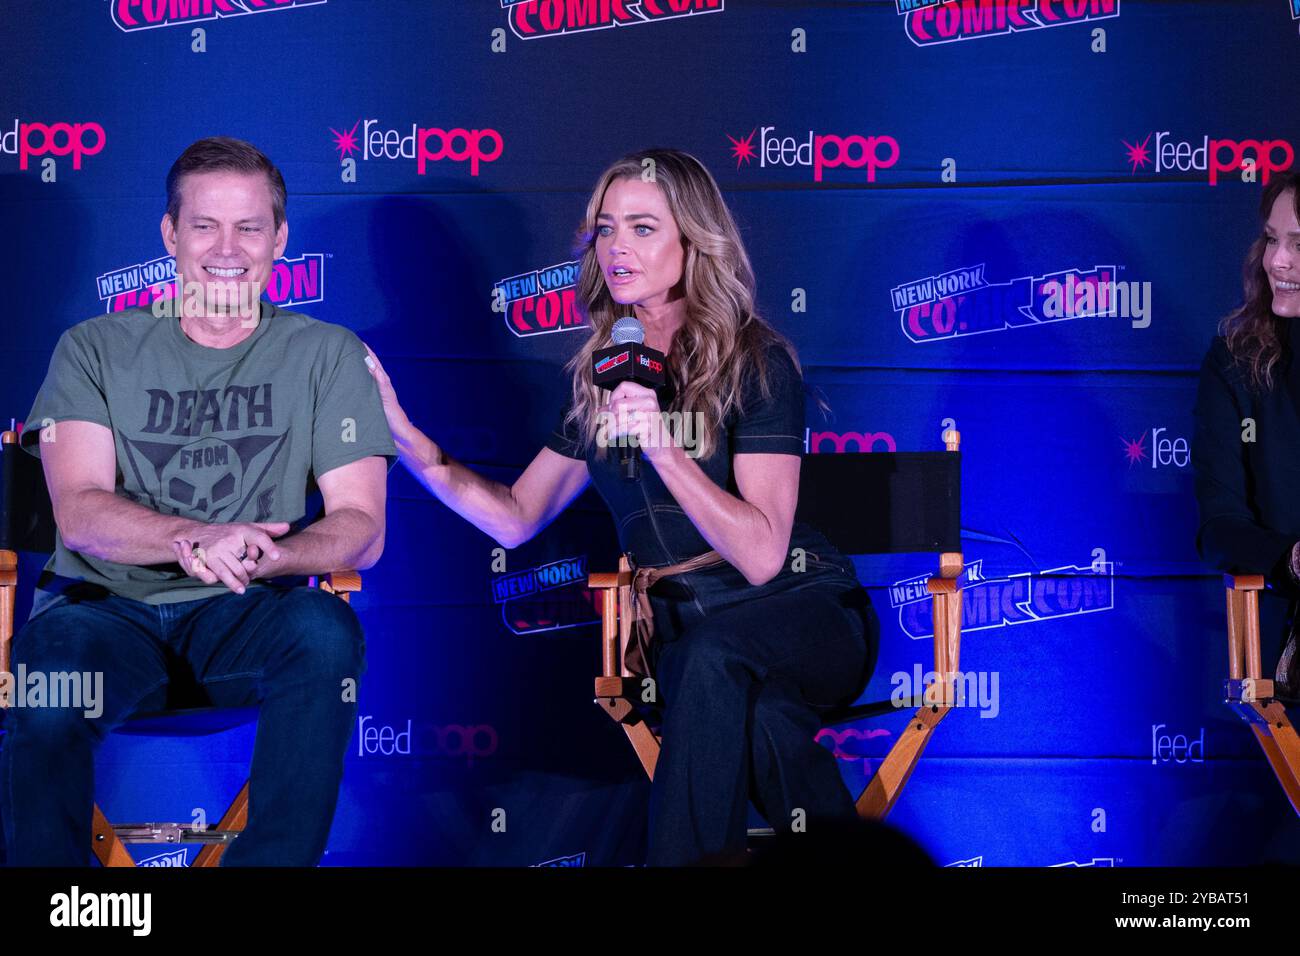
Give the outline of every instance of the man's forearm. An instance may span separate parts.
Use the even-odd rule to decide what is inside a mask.
[[[277,560],[265,554],[260,557],[252,577],[263,578],[285,575],[315,575],[342,570],[365,570],[377,561],[383,546],[383,526],[361,509],[342,508],[293,535],[277,539],[274,544],[280,556]]]
[[[174,515],[165,515],[145,506],[134,503],[114,493],[100,489],[89,489],[78,493],[63,512],[59,528],[65,544],[69,549],[100,559],[128,565],[148,565],[173,563],[177,560],[172,545],[173,539],[196,527],[202,527],[204,523]]]

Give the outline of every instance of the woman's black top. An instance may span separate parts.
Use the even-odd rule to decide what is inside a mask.
[[[661,566],[681,562],[712,549],[667,489],[650,462],[642,462],[639,481],[626,480],[620,472],[618,448],[606,448],[604,458],[597,458],[595,443],[587,446],[575,426],[563,424],[571,404],[567,403],[546,446],[561,455],[586,460],[592,481],[614,515],[621,547],[638,566]],[[719,487],[738,495],[734,472],[734,455],[745,453],[803,454],[805,402],[801,376],[784,348],[774,344],[767,351],[770,396],[763,399],[756,375],[744,376],[743,412],[729,415],[710,457],[695,459],[708,477]],[[818,530],[796,520],[783,568],[776,578],[763,587],[764,593],[807,585],[817,580],[848,585],[858,585],[852,561],[840,554]],[[802,547],[806,556],[806,569],[795,571],[788,551]],[[671,383],[659,392],[661,409],[668,410],[674,393]]]
[[[1293,361],[1288,348],[1276,369],[1273,390],[1262,394],[1247,388],[1245,370],[1235,364],[1221,336],[1213,341],[1202,365],[1196,405],[1192,458],[1199,515],[1196,543],[1201,559],[1216,569],[1233,574],[1264,574],[1274,587],[1292,596],[1300,592],[1288,571],[1291,550],[1300,537],[1300,363]],[[1300,319],[1290,319],[1288,342],[1295,342]]]

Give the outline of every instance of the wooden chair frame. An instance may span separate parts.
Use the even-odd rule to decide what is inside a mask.
[[[1276,696],[1276,681],[1263,678],[1259,626],[1259,593],[1266,586],[1263,575],[1225,575],[1228,640],[1228,678],[1225,683],[1225,701],[1250,727],[1293,808],[1300,814],[1300,740],[1286,712],[1283,701]]]
[[[929,682],[911,719],[856,802],[858,817],[879,820],[889,815],[936,728],[955,704],[955,681],[960,668],[962,594],[957,582],[963,568],[962,552],[939,553],[939,573],[928,579],[927,588],[933,603],[933,646],[935,679]],[[653,686],[648,678],[637,680],[622,664],[632,629],[632,571],[626,556],[620,558],[618,572],[590,573],[587,587],[602,594],[602,674],[595,679],[595,703],[623,729],[649,779],[653,780],[662,740],[650,727],[636,705],[652,701]],[[844,717],[831,716],[825,723],[832,726],[887,711],[877,706],[847,709]],[[958,452],[961,435],[953,429],[945,434],[946,451]]]
[[[111,824],[96,802],[93,809],[91,836],[92,848],[101,865],[108,867],[134,867],[136,863],[127,850],[125,844],[150,843],[181,845],[204,844],[191,867],[217,867],[225,848],[247,825],[249,783],[246,781],[217,824],[196,830],[190,824],[153,822],[149,823]],[[13,637],[18,573],[18,555],[16,551],[0,549],[0,672],[10,672],[10,643]],[[350,593],[362,590],[359,572],[348,570],[310,578],[309,583],[350,603]],[[0,437],[0,443],[9,444],[18,442],[18,433],[6,430]],[[9,703],[0,696],[0,711]]]

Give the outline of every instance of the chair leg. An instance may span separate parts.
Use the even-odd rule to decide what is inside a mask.
[[[622,726],[640,761],[649,779],[653,781],[661,746],[661,738],[653,733],[646,722],[642,721],[634,724],[624,723]]]
[[[247,780],[238,794],[232,802],[218,825],[219,830],[242,831],[247,824],[249,785]],[[202,849],[197,855],[192,867],[217,867],[227,844],[210,844]]]
[[[1300,740],[1281,703],[1274,701],[1267,706],[1253,705],[1255,709],[1268,724],[1254,723],[1250,725],[1276,776],[1294,809],[1300,814]]]
[[[915,768],[931,734],[950,708],[945,707],[925,707],[918,709],[856,802],[857,814],[864,819],[881,820],[887,816]]]
[[[135,862],[96,803],[93,810],[92,829],[92,848],[103,867],[136,867]]]

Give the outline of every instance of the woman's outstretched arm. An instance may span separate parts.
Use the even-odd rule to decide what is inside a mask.
[[[448,456],[432,439],[412,424],[397,400],[393,386],[377,357],[367,346],[369,367],[378,384],[389,426],[403,464],[435,497],[507,549],[519,546],[549,524],[590,483],[586,461],[567,457],[544,447],[512,486],[486,478]]]

